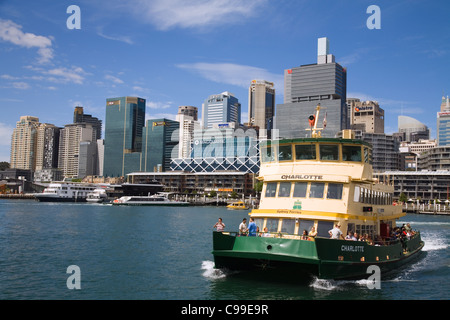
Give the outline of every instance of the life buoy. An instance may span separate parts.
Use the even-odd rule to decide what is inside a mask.
[[[313,127],[315,123],[315,117],[314,115],[310,115],[308,119],[310,127]]]

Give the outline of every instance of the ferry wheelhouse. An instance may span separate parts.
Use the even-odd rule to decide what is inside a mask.
[[[409,261],[420,252],[424,244],[418,231],[408,238],[400,239],[393,237],[392,232],[396,226],[396,220],[406,214],[402,210],[402,206],[393,201],[394,187],[387,181],[377,181],[372,177],[371,147],[368,143],[353,139],[351,131],[344,131],[343,138],[323,138],[285,139],[263,143],[260,149],[261,156],[260,179],[264,182],[259,208],[251,211],[249,215],[264,234],[243,237],[233,232],[213,232],[213,253],[216,268],[239,269],[257,269],[272,270],[280,274],[280,270],[293,272],[296,277],[302,274],[328,279],[368,278],[367,268],[371,265],[378,265],[382,273],[392,270]],[[330,232],[338,224],[343,235],[341,239],[330,239]],[[348,233],[365,236],[363,241],[343,240]]]

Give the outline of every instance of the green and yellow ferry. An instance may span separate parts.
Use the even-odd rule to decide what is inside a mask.
[[[316,134],[312,138],[274,140],[263,143],[260,148],[261,157],[260,178],[263,182],[260,206],[249,213],[261,232],[246,236],[233,232],[213,232],[213,252],[215,267],[236,270],[256,269],[274,272],[283,277],[289,274],[295,277],[303,275],[325,279],[360,279],[369,277],[368,267],[374,265],[379,267],[382,275],[389,271],[395,270],[418,256],[424,245],[419,231],[409,231],[407,236],[396,237],[392,232],[397,231],[397,236],[402,235],[395,221],[406,214],[393,199],[393,185],[388,181],[377,181],[372,177],[371,144],[355,139],[351,131],[345,130],[342,138],[322,138]],[[338,224],[344,236],[337,239],[330,238],[330,232]],[[344,240],[346,234],[363,235],[363,240]]]

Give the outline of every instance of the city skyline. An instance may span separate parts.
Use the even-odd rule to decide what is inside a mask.
[[[146,99],[146,118],[175,118],[179,105],[191,105],[200,109],[203,101],[210,95],[228,91],[233,92],[242,104],[241,123],[248,120],[248,89],[252,79],[263,79],[274,83],[276,91],[275,105],[283,104],[283,73],[285,69],[316,62],[318,38],[327,37],[330,41],[330,51],[347,71],[347,98],[359,98],[363,100],[376,100],[385,111],[385,133],[397,131],[397,116],[404,115],[416,118],[430,128],[432,138],[436,138],[436,115],[440,108],[442,95],[450,95],[449,65],[450,41],[450,27],[446,20],[446,13],[450,7],[445,1],[428,2],[348,1],[344,3],[303,1],[189,1],[129,1],[127,7],[118,1],[98,1],[94,4],[83,0],[76,3],[81,9],[81,29],[68,30],[66,22],[70,15],[65,10],[74,3],[67,1],[44,1],[25,3],[0,2],[0,107],[3,112],[0,121],[0,161],[10,161],[11,133],[21,116],[34,116],[44,123],[51,123],[61,127],[72,122],[74,106],[82,106],[87,113],[105,122],[105,99],[111,97],[134,96]],[[368,30],[366,8],[372,4],[379,5],[381,12],[381,29]]]

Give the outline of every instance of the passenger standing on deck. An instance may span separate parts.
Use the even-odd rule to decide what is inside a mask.
[[[317,231],[316,231],[314,226],[312,226],[309,233],[308,232],[309,240],[311,241],[315,240],[314,239],[317,235]]]
[[[253,218],[250,218],[250,222],[248,228],[248,233],[249,231],[248,235],[251,236],[256,236],[256,229],[257,227],[255,223]]]
[[[334,228],[328,231],[329,234],[331,239],[339,239],[341,238],[345,240],[345,239],[341,230],[340,229],[340,225],[338,224],[336,224]]]
[[[216,228],[216,231],[221,232],[224,230],[225,226],[226,225],[222,222],[222,218],[219,218],[217,223],[215,224],[213,228]]]
[[[246,236],[248,229],[246,223],[246,219],[245,217],[239,226],[239,232],[240,236]]]

